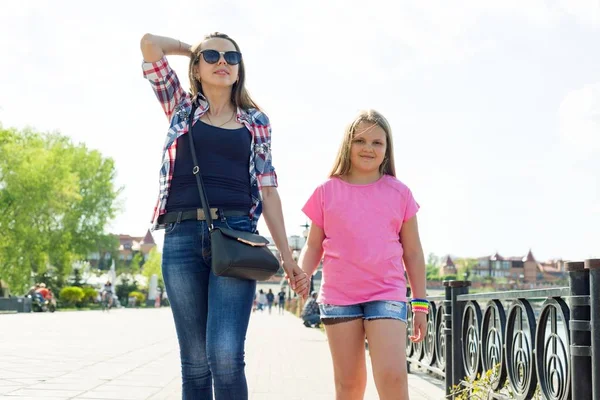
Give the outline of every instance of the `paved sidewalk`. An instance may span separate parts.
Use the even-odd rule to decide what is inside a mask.
[[[108,313],[95,312],[58,312],[54,314],[24,314],[0,315],[0,399],[24,400],[29,399],[57,400],[78,399],[143,399],[156,400],[181,398],[178,349],[170,308],[141,310],[113,310]],[[281,317],[274,311],[272,315],[256,313],[251,319],[247,343],[247,375],[251,400],[309,400],[334,399],[331,361],[325,335],[318,330],[305,328],[297,318],[287,313]],[[411,400],[443,399],[441,384],[412,373],[409,377]],[[369,381],[365,400],[378,399],[369,368]]]

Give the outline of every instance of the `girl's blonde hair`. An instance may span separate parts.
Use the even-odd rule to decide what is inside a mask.
[[[208,39],[216,38],[225,39],[231,42],[239,53],[240,51],[238,44],[230,37],[223,33],[215,32],[205,36],[201,42],[193,46],[191,50],[192,54],[190,57],[188,75],[191,87],[190,90],[191,97],[194,98],[199,92],[204,96],[201,83],[195,75],[194,70],[200,59],[201,44]],[[245,86],[246,77],[243,56],[239,64],[239,79],[233,84],[231,96],[231,102],[236,106],[246,111],[252,108],[262,110],[251,97]]]
[[[363,122],[375,124],[385,131],[386,139],[386,152],[382,163],[379,168],[381,174],[396,176],[395,169],[393,146],[393,142],[391,132],[391,128],[385,117],[377,111],[371,109],[361,111],[354,120],[347,127],[332,170],[328,177],[338,177],[348,174],[351,168],[351,161],[350,157],[351,151],[351,147],[358,125]]]

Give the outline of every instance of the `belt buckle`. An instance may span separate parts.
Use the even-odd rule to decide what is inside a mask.
[[[204,210],[200,208],[198,208],[197,211],[197,220],[204,220],[206,219],[204,214]]]

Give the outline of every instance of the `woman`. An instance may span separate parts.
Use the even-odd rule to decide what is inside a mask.
[[[248,399],[248,392],[244,369],[244,342],[256,287],[255,281],[216,276],[211,271],[210,238],[194,176],[188,134],[192,134],[214,224],[255,233],[260,214],[264,213],[266,223],[277,247],[283,256],[283,269],[299,296],[306,296],[309,282],[306,275],[294,261],[288,245],[275,171],[271,163],[271,141],[269,120],[250,97],[245,87],[245,72],[243,59],[237,44],[225,34],[213,33],[195,46],[170,38],[147,34],[141,39],[144,77],[148,79],[170,123],[164,148],[160,180],[160,194],[153,218],[153,229],[165,229],[162,269],[176,327],[180,348],[184,399],[212,399],[213,385],[216,399]],[[165,57],[170,55],[181,55],[190,57],[189,68],[190,94],[184,91],[175,72]],[[188,127],[188,117],[194,103],[195,109],[192,126]]]

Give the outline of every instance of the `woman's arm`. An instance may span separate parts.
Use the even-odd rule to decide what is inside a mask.
[[[146,33],[142,38],[140,45],[144,60],[147,62],[156,62],[166,55],[174,55],[191,56],[191,46],[188,44],[172,38]]]
[[[187,92],[183,89],[175,71],[171,68],[164,55],[191,55],[190,46],[187,44],[175,39],[148,34],[145,34],[142,38],[140,44],[144,60],[145,61],[142,66],[145,78],[149,81],[156,96],[159,101],[168,120],[171,121],[176,109],[187,96]]]
[[[426,299],[426,279],[425,262],[421,243],[418,228],[417,217],[415,216],[403,223],[400,234],[400,238],[404,251],[404,262],[411,288],[413,298]]]
[[[274,241],[282,257],[283,263],[283,267],[287,275],[293,290],[299,295],[305,298],[308,293],[309,286],[306,274],[301,270],[293,259],[287,239],[282,209],[281,201],[276,187],[270,186],[262,187],[261,192],[263,204],[263,213],[267,226]]]
[[[324,231],[318,226],[313,223],[310,227],[306,243],[301,252],[299,260],[299,264],[302,269],[309,277],[313,275],[319,264],[323,255],[323,248],[322,244],[325,237]]]

